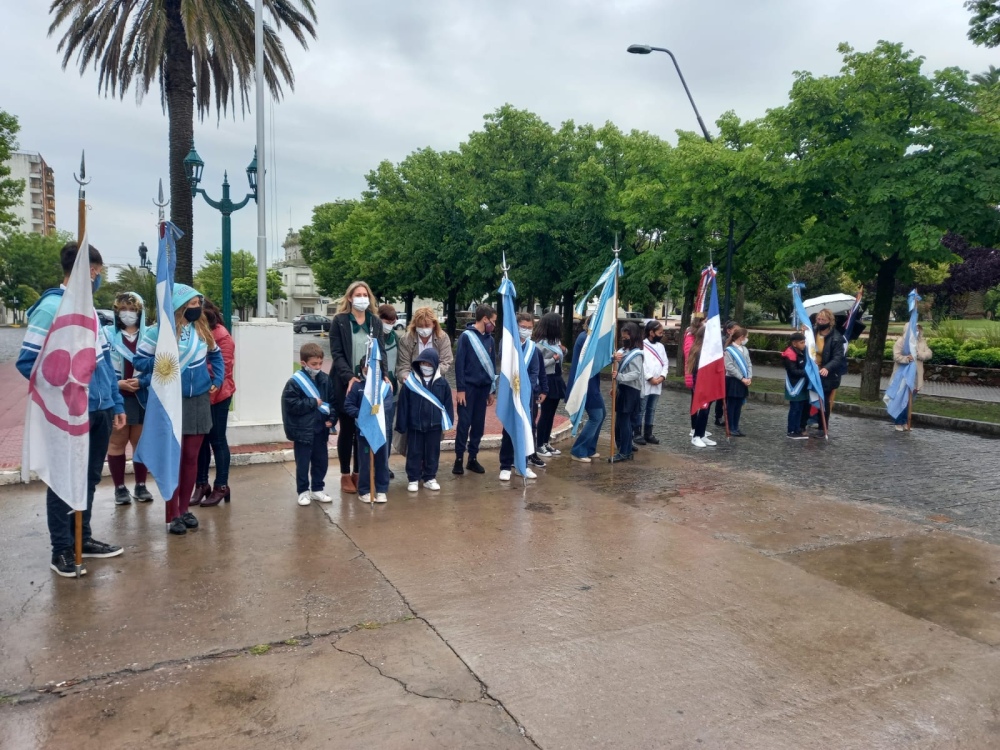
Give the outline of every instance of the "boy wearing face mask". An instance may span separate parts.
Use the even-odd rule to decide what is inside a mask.
[[[411,364],[412,369],[400,388],[396,430],[407,435],[406,468],[409,492],[417,492],[421,479],[428,490],[439,491],[440,486],[436,479],[440,457],[442,433],[453,426],[453,403],[450,385],[441,373],[437,351],[432,347],[418,354]]]
[[[469,325],[459,338],[455,357],[456,399],[458,410],[458,423],[455,440],[456,460],[451,473],[458,475],[464,474],[465,469],[481,474],[486,471],[477,460],[480,443],[485,427],[486,409],[495,402],[496,378],[493,332],[495,328],[496,312],[490,305],[482,304],[477,307],[475,314],[475,323]],[[463,469],[463,458],[468,447],[468,462]]]
[[[531,407],[531,422],[535,424],[539,402],[544,401],[547,388],[544,359],[539,348],[530,338],[534,327],[533,315],[523,312],[516,314],[521,349],[532,390]],[[514,465],[514,443],[505,428],[502,433],[500,452],[500,481],[509,481]],[[538,477],[529,466],[543,468],[547,465],[538,456],[536,452],[527,457],[528,466],[525,476],[530,479]]]
[[[322,349],[318,344],[310,342],[303,345],[300,350],[301,369],[287,382],[282,395],[282,416],[286,439],[292,441],[296,467],[297,503],[301,506],[308,506],[312,500],[328,503],[333,500],[324,490],[329,460],[328,449],[330,430],[336,415],[331,404],[333,397],[330,378],[322,371],[323,359]]]

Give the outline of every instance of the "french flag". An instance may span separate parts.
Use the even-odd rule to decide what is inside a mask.
[[[691,415],[708,406],[711,402],[723,399],[725,395],[725,369],[715,270],[710,270],[710,300],[702,348],[700,354],[696,380],[691,409]]]

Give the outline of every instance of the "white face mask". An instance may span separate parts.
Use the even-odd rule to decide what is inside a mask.
[[[391,333],[393,329],[393,324],[383,322],[383,329],[385,333]]]
[[[119,314],[119,318],[122,324],[126,326],[135,326],[138,322],[139,316],[137,312],[131,311],[121,311]]]
[[[422,374],[425,378],[430,377],[434,374],[435,368],[432,366],[424,364],[420,364],[420,369]]]
[[[302,369],[311,377],[315,377],[320,371],[321,373],[321,368],[314,368],[303,365]]]
[[[352,306],[356,309],[360,311],[365,311],[368,309],[370,302],[368,296],[360,296],[352,298]]]
[[[526,341],[530,336],[532,332],[531,329],[519,328],[518,330],[521,341]]]
[[[431,327],[417,327],[416,331],[419,336],[424,339],[429,338],[433,330]]]

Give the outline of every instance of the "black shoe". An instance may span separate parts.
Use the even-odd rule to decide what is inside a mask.
[[[478,474],[485,474],[485,469],[479,463],[476,459],[470,457],[466,465],[466,468],[471,471]]]
[[[82,556],[86,558],[109,558],[118,556],[123,553],[122,547],[101,542],[91,538],[83,540],[82,549]]]
[[[787,432],[787,437],[791,439],[800,440],[808,439],[808,436],[802,432]]]
[[[660,444],[659,439],[655,437],[652,433],[648,433],[644,435],[644,440],[646,444],[656,445]]]
[[[536,455],[528,456],[527,463],[533,466],[541,468],[545,468],[547,464]]]
[[[455,462],[452,471],[452,473],[456,475],[460,475],[464,474],[463,462],[461,458],[458,458]]]
[[[187,533],[187,528],[182,518],[178,517],[171,521],[168,527],[168,531],[170,534],[183,535]]]
[[[129,505],[132,501],[132,497],[127,489],[124,485],[115,486],[115,505]]]
[[[197,519],[194,514],[189,511],[181,516],[180,519],[183,523],[188,529],[194,529],[198,528],[199,524]]]
[[[138,502],[150,502],[154,500],[154,498],[147,488],[145,484],[136,484],[133,491],[133,495]]]
[[[76,577],[75,556],[73,548],[69,548],[58,552],[53,552],[50,567],[58,576],[70,578]],[[85,565],[81,565],[80,575],[86,575],[87,571]]]
[[[628,456],[618,453],[613,456],[607,459],[608,462],[613,464],[627,461],[632,459]]]
[[[389,476],[390,480],[395,478],[395,476],[394,472],[390,470],[389,472]]]
[[[732,437],[745,437],[746,435],[739,430],[735,430],[730,433]]]
[[[718,427],[724,427],[724,421],[720,419],[715,419],[714,421],[714,425]]]
[[[633,445],[647,445],[647,440],[641,435],[633,435]]]

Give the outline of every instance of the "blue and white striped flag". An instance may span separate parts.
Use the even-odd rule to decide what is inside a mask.
[[[390,387],[384,383],[381,364],[381,353],[378,339],[372,336],[369,350],[368,369],[361,406],[356,423],[373,452],[377,452],[386,442],[386,432],[384,400],[386,392]]]
[[[501,359],[497,397],[496,414],[512,441],[514,449],[514,466],[523,477],[526,473],[527,457],[535,452],[534,440],[532,435],[531,404],[532,389],[522,351],[514,303],[516,293],[513,283],[505,277],[498,290],[502,298],[503,324],[501,347]]]
[[[597,285],[588,292],[578,305],[577,310],[581,315],[586,310],[586,306],[592,292],[603,283],[597,308],[591,319],[588,333],[581,351],[580,359],[575,366],[575,376],[566,400],[566,409],[571,419],[573,427],[573,435],[577,434],[579,425],[585,412],[587,392],[590,379],[611,363],[615,349],[615,338],[617,315],[616,306],[618,277],[622,275],[621,262],[616,258],[602,275]]]
[[[809,394],[810,404],[818,410],[824,410],[824,395],[821,378],[816,360],[816,345],[814,333],[809,316],[802,303],[801,290],[806,286],[800,282],[794,282],[788,285],[792,292],[792,300],[796,327],[801,326],[806,339],[806,372],[809,385]]]
[[[908,407],[911,393],[915,390],[916,385],[917,363],[916,365],[918,312],[916,303],[922,299],[914,288],[908,295],[908,307],[910,318],[904,333],[902,352],[904,356],[908,355],[914,357],[912,361],[898,366],[887,389],[883,399],[886,404],[889,415],[895,419],[905,412]]]
[[[171,222],[160,222],[157,266],[157,329],[152,379],[148,394],[142,434],[135,452],[134,460],[145,464],[154,478],[163,499],[169,501],[176,490],[179,480],[180,459],[182,436],[182,386],[173,305],[174,274],[176,263],[176,239],[183,233]],[[140,341],[140,351],[144,343]]]

